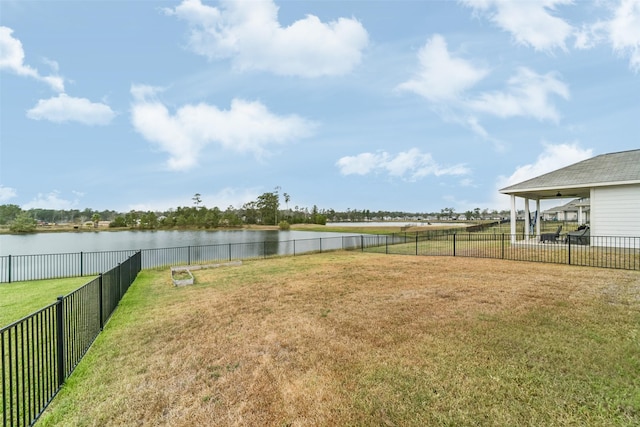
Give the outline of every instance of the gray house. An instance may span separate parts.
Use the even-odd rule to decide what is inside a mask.
[[[590,211],[590,199],[574,199],[564,204],[550,208],[541,212],[541,218],[545,221],[574,221],[583,224],[588,224],[590,221],[589,217]]]
[[[512,241],[515,239],[516,197],[525,200],[526,221],[528,221],[529,201],[535,199],[538,213],[540,211],[540,200],[569,198],[580,199],[583,203],[578,203],[579,213],[588,205],[590,231],[592,236],[615,236],[636,237],[640,236],[640,149],[600,155],[499,190],[503,194],[511,195],[511,227]],[[540,234],[539,221],[536,230],[536,236]],[[578,218],[578,222],[585,222],[584,218]],[[528,223],[524,230],[529,230]]]

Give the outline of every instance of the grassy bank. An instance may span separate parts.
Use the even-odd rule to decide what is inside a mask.
[[[169,271],[143,271],[86,357],[77,368],[38,425],[175,425],[402,425],[638,425],[640,415],[640,274],[635,272],[480,259],[440,257],[409,257],[337,252],[317,255],[250,261],[241,266],[195,271],[196,285],[180,288],[172,287]]]
[[[26,316],[56,301],[58,296],[65,295],[87,283],[93,279],[93,277],[76,277],[74,278],[57,279],[6,283],[0,283],[0,327],[5,326]]]

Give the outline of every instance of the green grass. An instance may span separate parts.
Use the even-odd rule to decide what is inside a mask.
[[[58,296],[65,295],[93,280],[93,277],[75,277],[73,278],[55,279],[31,281],[7,283],[0,284],[0,327],[5,326],[26,316],[56,301]]]
[[[400,425],[404,426],[445,425],[529,426],[548,425],[631,426],[640,424],[640,273],[634,272],[495,260],[443,257],[395,257],[355,252],[249,261],[238,267],[195,271],[196,286],[181,288],[172,287],[167,270],[142,271],[85,359],[81,362],[41,421],[41,425],[116,425],[128,423],[154,425]]]

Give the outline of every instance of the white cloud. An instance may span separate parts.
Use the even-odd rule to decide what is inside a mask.
[[[461,164],[450,166],[443,166],[438,164],[429,153],[422,153],[418,148],[413,148],[408,151],[399,153],[393,156],[386,152],[370,153],[362,153],[355,156],[346,156],[341,158],[336,162],[336,166],[340,169],[341,174],[346,175],[366,175],[370,173],[382,171],[394,177],[400,177],[409,181],[415,181],[429,175],[439,176],[448,175],[464,175],[471,172],[465,165]]]
[[[240,70],[259,70],[272,72],[281,75],[294,75],[306,77],[316,77],[326,75],[341,75],[349,72],[361,62],[362,51],[368,44],[368,34],[360,22],[354,19],[340,18],[336,21],[322,23],[317,16],[309,15],[287,27],[282,27],[278,21],[278,8],[272,0],[244,1],[222,0],[220,9],[202,4],[201,0],[184,0],[178,7],[163,9],[165,13],[186,20],[190,26],[189,47],[196,53],[212,59],[231,58],[235,67]]]
[[[226,187],[215,193],[201,193],[202,206],[209,208],[218,207],[221,211],[225,211],[230,205],[239,208],[244,204],[250,201],[256,200],[261,193],[258,189],[252,188],[248,188],[242,189],[230,187]],[[178,207],[185,206],[193,206],[192,196],[187,197],[177,197],[159,200],[149,201],[142,203],[129,205],[125,211],[135,210],[138,211],[164,211]]]
[[[508,177],[499,176],[497,188],[500,189],[544,174],[564,167],[592,157],[594,152],[590,149],[582,149],[577,142],[569,144],[559,144],[555,145],[548,143],[543,143],[544,150],[537,158],[535,163],[522,165],[517,167],[513,174]]]
[[[474,99],[467,102],[468,107],[476,111],[483,112],[503,118],[518,116],[533,117],[539,120],[546,120],[559,121],[560,115],[551,100],[552,95],[560,96],[565,99],[569,99],[569,90],[565,83],[559,80],[554,74],[550,73],[543,75],[538,74],[522,66],[515,76],[508,81],[509,87],[506,92],[498,92],[484,93]]]
[[[591,48],[602,42],[608,42],[616,53],[620,55],[629,57],[629,67],[636,73],[640,72],[640,1],[636,0],[621,0],[611,8],[611,19],[598,21],[596,23],[585,25],[577,32],[575,47],[581,49],[586,49]]]
[[[449,53],[445,39],[437,33],[421,48],[418,54],[420,69],[416,76],[398,86],[398,89],[414,92],[433,102],[455,100],[466,90],[473,86],[488,74],[488,70],[484,68],[475,66],[471,62],[453,56]]]
[[[429,100],[444,120],[460,124],[485,140],[491,142],[496,150],[500,151],[504,149],[504,143],[492,136],[482,125],[479,114],[484,113],[502,118],[521,117],[531,117],[541,120],[559,121],[560,115],[553,102],[553,95],[566,99],[570,96],[568,86],[553,73],[549,73],[542,75],[524,67],[519,68],[514,76],[508,80],[506,91],[481,92],[472,96],[471,88],[489,73],[488,69],[474,65],[469,61],[455,57],[448,51],[445,39],[436,33],[425,45],[418,54],[421,70],[415,77],[397,86],[398,89],[411,91]]]
[[[556,48],[566,50],[565,42],[575,31],[573,27],[563,19],[553,15],[556,6],[572,4],[573,0],[548,0],[526,1],[500,0],[460,0],[463,4],[474,9],[477,13],[486,15],[496,26],[510,33],[518,44],[527,45],[541,51],[550,51]]]
[[[481,125],[478,118],[474,116],[468,116],[461,124],[469,129],[484,140],[492,143],[495,150],[499,152],[504,151],[505,147],[504,142],[490,135],[488,131]]]
[[[204,103],[182,106],[172,115],[160,101],[143,96],[154,92],[151,88],[143,86],[133,86],[131,90],[135,100],[132,106],[132,122],[136,130],[147,140],[156,144],[160,150],[169,153],[168,168],[174,170],[187,170],[197,165],[200,153],[205,146],[215,143],[226,149],[242,152],[250,152],[259,157],[268,153],[270,146],[284,143],[310,136],[316,125],[312,122],[296,115],[280,116],[273,114],[261,103],[256,101],[252,102],[239,99],[233,99],[229,110],[223,110]]]
[[[78,200],[71,201],[61,198],[59,190],[55,190],[46,194],[40,193],[32,200],[22,206],[22,209],[26,210],[39,208],[42,209],[59,209],[64,210],[77,208]]]
[[[6,187],[0,184],[0,202],[5,202],[8,200],[17,196],[17,192],[14,188],[8,187]]]
[[[100,103],[94,103],[85,98],[74,98],[63,93],[54,98],[39,100],[36,106],[27,111],[27,117],[37,120],[48,120],[54,122],[69,122],[74,121],[89,125],[107,125],[115,116],[115,114],[108,105]]]
[[[611,45],[616,52],[629,55],[630,61],[630,68],[636,72],[640,72],[640,1],[636,0],[622,0],[617,8],[615,9],[614,16],[608,23],[607,28]]]
[[[12,36],[13,30],[4,26],[0,26],[0,70],[6,70],[21,76],[27,76],[46,83],[55,91],[60,92],[64,92],[64,81],[62,77],[54,75],[43,76],[34,68],[24,63],[25,55],[21,41]],[[47,60],[50,65],[51,60]]]
[[[360,175],[366,175],[378,168],[379,168],[387,161],[388,153],[362,153],[355,156],[347,156],[339,159],[336,164],[339,168],[341,173],[344,175],[349,175],[353,174]]]

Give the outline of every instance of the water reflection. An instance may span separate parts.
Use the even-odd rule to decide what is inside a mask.
[[[292,243],[278,243],[296,240],[314,239],[350,235],[346,233],[320,232],[290,230],[286,231],[270,230],[241,230],[195,231],[157,230],[153,231],[82,232],[54,233],[40,233],[21,235],[0,235],[0,255],[21,255],[67,253],[169,248],[190,246],[225,245],[232,243],[254,243],[267,242],[269,252],[283,244],[288,244],[292,253],[294,249]],[[305,245],[301,241],[295,245]]]

